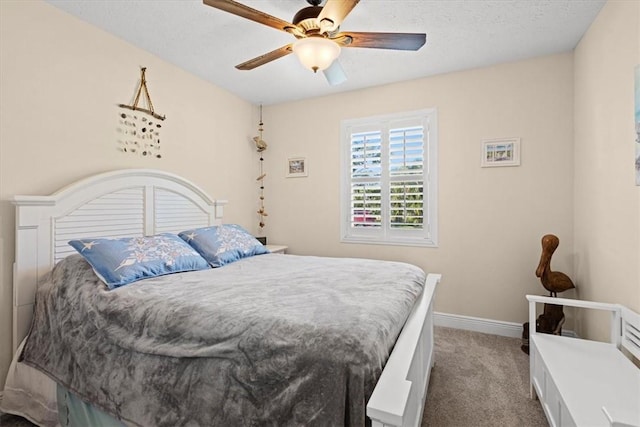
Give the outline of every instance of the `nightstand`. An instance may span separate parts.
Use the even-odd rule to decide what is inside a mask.
[[[274,253],[285,254],[287,249],[288,249],[288,246],[282,245],[275,245],[269,244],[264,246],[272,253]]]

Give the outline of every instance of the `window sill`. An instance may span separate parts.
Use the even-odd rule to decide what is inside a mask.
[[[356,244],[381,245],[394,246],[401,246],[424,247],[437,248],[439,244],[430,239],[385,239],[387,240],[379,239],[375,239],[356,237],[341,237],[341,243]]]

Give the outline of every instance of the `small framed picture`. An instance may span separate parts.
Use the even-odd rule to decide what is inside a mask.
[[[520,166],[520,138],[501,138],[499,139],[488,139],[482,141],[482,152],[481,167],[493,167],[516,166]]]
[[[287,177],[304,177],[308,176],[308,167],[307,162],[305,157],[294,157],[288,158],[287,167]]]

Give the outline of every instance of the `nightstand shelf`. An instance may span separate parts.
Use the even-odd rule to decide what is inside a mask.
[[[269,244],[264,246],[272,253],[274,253],[285,254],[287,249],[288,249],[288,246],[282,245],[277,245]]]

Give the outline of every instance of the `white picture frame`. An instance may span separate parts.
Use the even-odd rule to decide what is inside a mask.
[[[482,148],[481,167],[503,167],[520,166],[520,138],[496,138],[494,139],[486,139],[482,140]]]
[[[308,177],[308,165],[306,157],[291,157],[287,159],[287,171],[286,178],[299,177]]]

